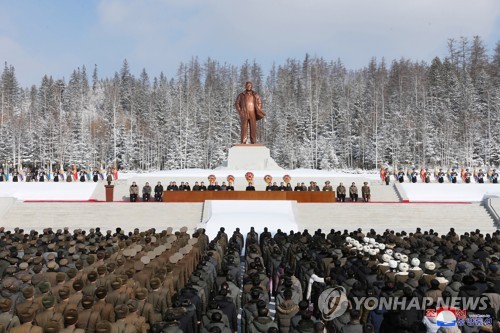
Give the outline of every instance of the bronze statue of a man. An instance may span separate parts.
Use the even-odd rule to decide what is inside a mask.
[[[257,135],[256,126],[256,121],[261,119],[266,115],[262,110],[262,103],[261,98],[258,93],[252,90],[253,86],[252,82],[246,82],[245,86],[245,90],[238,95],[235,104],[235,106],[240,116],[241,124],[241,143],[246,145],[248,133],[248,126],[250,129],[250,140],[251,144],[255,144]]]

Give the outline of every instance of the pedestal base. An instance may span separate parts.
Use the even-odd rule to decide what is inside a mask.
[[[229,149],[226,169],[231,170],[284,170],[270,157],[270,150],[263,145],[257,144],[240,144],[234,146]]]

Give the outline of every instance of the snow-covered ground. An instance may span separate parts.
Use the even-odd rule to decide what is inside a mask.
[[[477,202],[481,201],[486,197],[500,197],[500,184],[467,184],[463,183],[455,184],[448,183],[440,184],[430,183],[432,184],[418,183],[403,183],[401,185],[405,192],[410,202]]]

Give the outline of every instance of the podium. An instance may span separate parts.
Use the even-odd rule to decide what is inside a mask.
[[[113,202],[114,198],[114,185],[105,185],[106,201],[107,202]]]

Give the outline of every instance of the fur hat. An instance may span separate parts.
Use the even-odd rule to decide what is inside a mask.
[[[428,270],[432,271],[435,270],[436,266],[434,262],[427,261],[429,262],[425,262],[425,269]]]
[[[413,258],[411,261],[411,265],[414,267],[416,267],[420,266],[420,260],[417,258]]]
[[[409,268],[409,265],[407,263],[401,262],[399,265],[399,271],[403,272],[407,272]]]

